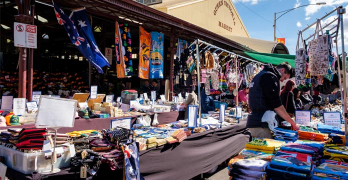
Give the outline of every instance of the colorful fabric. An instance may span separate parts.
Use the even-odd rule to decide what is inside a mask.
[[[132,143],[127,145],[124,145],[124,155],[125,171],[125,175],[124,179],[127,180],[139,180],[143,179],[140,174],[139,155],[137,147],[135,142]]]
[[[253,171],[249,170],[242,169],[238,168],[232,168],[230,172],[229,171],[229,175],[233,177],[233,178],[237,178],[246,179],[251,178],[265,180],[266,178],[266,172]]]
[[[108,67],[110,66],[108,61],[101,52],[100,52],[93,35],[93,32],[90,25],[87,14],[85,9],[75,10],[71,14],[69,18],[54,0],[53,0],[54,10],[59,24],[64,26],[65,30],[66,30],[71,41],[88,61],[97,69],[99,73],[103,73],[102,67],[106,66]]]
[[[303,162],[307,163],[311,163],[313,162],[312,160],[312,156],[310,155],[296,152],[286,151],[279,150],[276,154],[275,156],[277,157],[286,158],[295,158]]]
[[[312,164],[309,162],[304,162],[294,157],[284,157],[276,156],[271,160],[270,165],[270,167],[277,169],[286,170],[284,171],[291,172],[296,172],[310,175],[312,168]]]
[[[284,144],[285,144],[284,142],[271,139],[266,139],[266,138],[262,140],[263,139],[260,139],[254,138],[252,141],[247,144],[246,145],[246,149],[254,150],[267,151],[271,152],[272,153],[276,150],[277,150]]]
[[[151,40],[151,36],[143,27],[139,27],[140,46],[139,49],[139,78],[145,79],[149,79],[149,70],[150,54]]]
[[[269,166],[267,168],[267,173],[268,177],[272,177],[284,179],[291,179],[308,180],[306,179],[310,180],[312,178],[308,175],[303,173],[294,172],[290,172],[285,170],[276,169]]]
[[[115,45],[116,65],[117,77],[120,78],[125,78],[126,76],[126,67],[124,59],[125,55],[125,49],[123,46],[122,40],[121,37],[120,27],[117,21],[115,21]]]
[[[151,41],[150,62],[150,66],[149,64],[150,69],[149,78],[152,79],[162,79],[163,77],[163,73],[164,51],[163,53],[164,45],[164,35],[161,33],[155,32],[151,32]]]
[[[298,130],[300,131],[298,131],[299,139],[309,140],[318,141],[324,141],[328,140],[328,135],[326,134],[318,133],[303,131]]]
[[[261,172],[265,172],[266,168],[269,163],[269,162],[262,160],[242,160],[233,164],[232,168],[234,168],[248,170]]]
[[[126,23],[123,24],[119,24],[120,31],[122,43],[123,46],[125,51],[124,52],[123,54],[124,56],[126,70],[125,75],[128,76],[132,76],[133,74],[132,54],[131,39],[130,26]]]
[[[314,171],[314,175],[322,177],[336,178],[338,177],[342,179],[348,179],[348,167],[344,166],[331,164],[327,163],[324,163],[319,166],[315,168],[314,167],[313,173]]]
[[[343,132],[340,128],[332,126],[319,123],[318,125],[317,123],[317,128],[319,132],[324,133],[332,133],[337,134],[344,135],[344,130]]]

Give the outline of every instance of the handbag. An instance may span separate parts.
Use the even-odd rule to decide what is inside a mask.
[[[309,52],[308,50],[309,56],[309,61],[310,71],[312,76],[322,76],[327,74],[329,66],[329,52],[328,35],[324,34],[322,30],[322,26],[321,25],[320,20],[317,20],[317,24],[316,29],[313,40],[309,42]],[[321,31],[322,33],[321,32],[322,35],[320,37],[319,32]]]
[[[300,31],[298,35],[298,39],[296,48],[295,65],[295,81],[297,85],[305,84],[306,76],[306,51],[304,42],[302,34],[302,31]],[[299,48],[300,40],[301,40],[303,47],[304,48]]]

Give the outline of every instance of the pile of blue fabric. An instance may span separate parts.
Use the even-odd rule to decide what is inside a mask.
[[[313,180],[331,180],[344,179],[348,179],[348,163],[341,162],[332,160],[322,160],[322,164],[314,169],[313,172]]]
[[[236,162],[233,164],[230,170],[230,175],[232,178],[232,180],[257,180],[265,180],[266,178],[266,168],[268,164],[269,166],[269,162],[262,160],[251,160],[245,159]]]
[[[278,127],[273,130],[273,131],[275,138],[275,140],[278,140],[288,142],[293,142],[297,140],[298,138],[298,133],[295,131],[284,129]]]
[[[343,132],[340,128],[328,125],[322,124],[321,123],[317,125],[317,130],[321,133],[325,133],[329,134],[333,133],[335,134],[344,135],[344,130]]]

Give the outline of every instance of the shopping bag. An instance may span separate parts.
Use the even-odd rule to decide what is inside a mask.
[[[304,42],[301,30],[298,35],[298,39],[296,48],[295,65],[295,77],[296,85],[298,85],[305,84],[306,76],[306,56],[307,56]],[[299,48],[300,40],[302,43],[303,47],[301,48]]]

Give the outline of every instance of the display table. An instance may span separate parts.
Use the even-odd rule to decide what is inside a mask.
[[[105,118],[85,119],[76,119],[73,128],[62,128],[58,129],[58,133],[65,133],[75,131],[89,130],[93,129],[96,130],[100,130],[110,128],[110,124],[111,120],[115,119],[132,118],[133,125],[136,121],[137,116],[131,116],[125,117],[127,116],[123,117],[119,117]],[[174,112],[158,113],[158,120],[160,124],[166,124],[172,122],[177,121],[179,117],[179,112],[177,111],[172,111]],[[9,128],[26,128],[33,127],[36,125],[32,124],[27,124],[29,125],[14,126],[0,127],[0,130],[5,130]],[[151,114],[151,118],[153,119],[153,114]]]
[[[160,147],[147,150],[140,152],[140,171],[143,177],[147,180],[186,180],[194,177],[198,175],[209,171],[229,158],[238,154],[250,140],[250,134],[246,126],[246,122],[242,120],[240,124],[230,126],[215,130],[211,130],[201,133],[191,135],[181,143],[169,144]],[[38,173],[30,175],[25,175],[12,169],[8,168],[6,175],[12,180],[33,179],[79,179],[79,169],[73,168],[62,169],[62,171],[56,174],[44,175]],[[101,129],[109,127],[110,120],[116,118],[105,118],[107,119],[75,120],[75,128],[61,128],[65,132],[74,130],[95,129]],[[110,171],[109,166],[102,166],[95,177],[90,177],[90,179],[108,179],[113,178],[118,179],[122,177],[119,171]],[[161,113],[159,116],[164,116],[157,119],[161,124],[168,123],[176,120],[178,116],[178,112]],[[101,122],[105,123],[104,128]],[[105,177],[106,174],[108,178]]]

